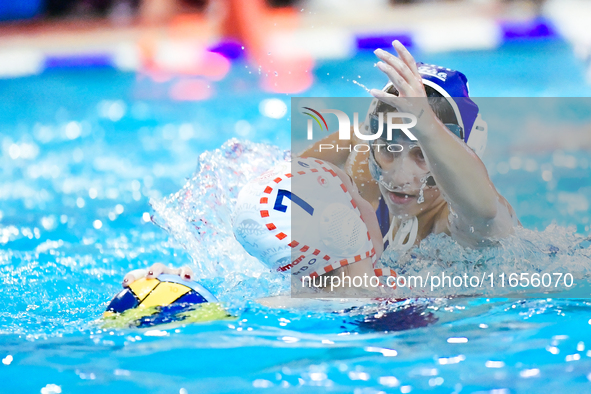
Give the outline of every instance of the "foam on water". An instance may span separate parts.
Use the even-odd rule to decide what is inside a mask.
[[[196,172],[179,191],[163,199],[150,201],[155,211],[154,222],[165,229],[188,251],[194,262],[195,276],[201,280],[214,280],[216,294],[221,300],[232,301],[239,299],[267,296],[287,285],[286,276],[271,272],[255,258],[249,255],[235,239],[232,228],[232,213],[239,192],[246,183],[280,162],[290,158],[290,152],[268,145],[232,139],[223,144],[221,148],[201,154]]]
[[[576,233],[572,230],[552,224],[543,231],[536,231],[520,227],[516,228],[515,233],[507,238],[498,240],[494,246],[480,249],[464,248],[445,234],[433,235],[422,241],[419,247],[415,247],[408,253],[403,255],[391,249],[385,250],[380,263],[393,269],[400,275],[419,275],[426,279],[428,274],[439,275],[443,272],[448,276],[475,276],[482,279],[484,273],[486,279],[483,286],[454,288],[450,290],[431,292],[430,288],[423,292],[424,296],[429,297],[452,295],[505,296],[515,293],[516,289],[508,286],[508,275],[514,273],[543,274],[547,273],[554,279],[553,273],[572,274],[576,282],[582,285],[591,279],[591,239]],[[554,292],[568,289],[562,280],[557,287],[552,279],[552,286],[546,290]],[[505,289],[499,289],[499,275],[505,273]],[[493,288],[488,275],[493,273],[495,280]],[[539,289],[530,288],[528,292],[540,294]]]

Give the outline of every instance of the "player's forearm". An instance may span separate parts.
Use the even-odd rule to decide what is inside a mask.
[[[479,222],[485,223],[494,218],[497,212],[498,195],[490,179],[483,163],[473,151],[450,132],[445,127],[441,122],[435,120],[422,127],[413,129],[413,132],[418,139],[437,185],[442,191],[456,212],[466,217],[474,218],[475,225]]]

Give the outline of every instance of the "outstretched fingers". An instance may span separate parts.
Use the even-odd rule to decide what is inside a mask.
[[[179,275],[182,279],[189,280],[193,280],[194,274],[191,268],[187,266],[184,266],[180,268],[172,268],[165,265],[161,263],[155,263],[147,269],[137,269],[132,271],[125,275],[123,282],[123,287],[128,287],[135,281],[142,278],[151,279],[156,278],[162,274]]]
[[[399,112],[406,112],[410,110],[410,103],[405,99],[383,91],[378,89],[371,89],[370,94],[381,101],[393,107],[397,108]]]
[[[182,277],[186,271],[191,275],[193,274],[192,270],[189,267],[185,266],[181,268],[172,268],[165,265],[161,263],[155,263],[148,269],[148,273],[146,278],[156,278],[160,275],[163,274],[178,275]]]
[[[194,274],[191,268],[187,266],[184,266],[180,268],[172,268],[165,265],[161,263],[155,263],[149,268],[147,278],[155,278],[162,274],[178,275],[182,278],[187,280],[191,280],[194,276]]]
[[[400,42],[400,41],[396,40],[392,42],[393,46],[400,58],[406,65],[409,69],[413,75],[413,76],[418,82],[422,83],[422,78],[420,74],[416,65],[416,62],[414,58],[410,53],[406,47]]]
[[[184,266],[180,268],[179,276],[183,279],[187,280],[191,280],[194,278],[194,274],[191,268],[187,266]]]
[[[137,269],[130,272],[124,276],[123,283],[123,287],[127,287],[129,286],[135,281],[142,278],[146,277],[147,273],[147,269]]]
[[[383,72],[387,75],[389,79],[393,84],[396,89],[399,93],[400,97],[407,97],[411,92],[410,86],[405,79],[401,76],[399,71],[393,67],[388,64],[382,62],[378,62],[377,67]]]
[[[146,278],[149,279],[157,278],[160,274],[165,273],[166,273],[167,268],[164,264],[160,263],[154,263],[148,270],[148,274],[147,272]]]
[[[375,51],[376,56],[382,60],[377,63],[378,68],[387,75],[390,80],[399,92],[401,96],[412,96],[413,93],[411,84],[415,83],[416,79],[413,73],[404,62],[395,56],[385,51],[379,49]]]

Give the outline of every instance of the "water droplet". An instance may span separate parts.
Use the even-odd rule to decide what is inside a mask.
[[[365,85],[361,84],[355,80],[352,81],[352,82],[357,85],[361,87],[367,91],[367,92],[371,92],[370,91]]]
[[[276,71],[274,72],[275,76],[278,76],[278,72]]]
[[[245,48],[244,46],[241,47],[243,51]]]
[[[419,195],[417,202],[417,204],[421,204],[425,201],[424,198],[424,190],[427,185],[427,180],[428,176],[426,175],[420,179],[421,184],[420,188]]]
[[[475,230],[474,227],[470,227],[470,232],[473,233],[474,233]]]

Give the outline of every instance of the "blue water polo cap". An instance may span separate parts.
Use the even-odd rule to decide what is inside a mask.
[[[417,62],[417,68],[422,77],[423,84],[432,88],[448,100],[454,111],[460,127],[463,129],[463,140],[480,156],[483,152],[486,145],[487,129],[486,123],[481,119],[478,106],[469,96],[469,90],[467,78],[464,74],[458,71],[434,65]]]
[[[438,66],[418,62],[416,64],[424,85],[432,88],[447,100],[455,113],[458,124],[444,124],[448,129],[464,141],[480,158],[486,148],[488,126],[479,113],[479,107],[469,96],[468,82],[466,76],[461,72]],[[374,98],[371,103],[366,116],[362,130],[367,134],[373,134],[372,129],[377,128],[376,122],[373,118],[376,113],[380,99]],[[393,83],[389,81],[382,90],[392,94]]]

